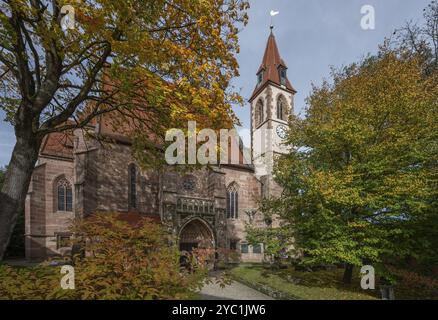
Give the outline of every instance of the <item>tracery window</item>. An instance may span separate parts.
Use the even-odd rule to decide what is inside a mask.
[[[238,190],[237,185],[234,183],[229,186],[229,187],[227,191],[227,218],[233,219],[237,219],[238,217]]]
[[[57,207],[58,211],[63,211],[70,212],[72,211],[73,201],[72,189],[71,185],[68,180],[64,179],[62,179],[58,181],[57,186]]]

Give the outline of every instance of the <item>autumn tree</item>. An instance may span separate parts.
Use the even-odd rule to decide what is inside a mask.
[[[397,29],[394,33],[388,40],[393,49],[397,51],[406,57],[411,57],[415,56],[420,59],[423,68],[426,75],[430,75],[438,72],[438,2],[434,0],[423,10],[424,23],[420,24],[417,22],[408,21],[402,28]]]
[[[289,143],[293,148],[290,154],[279,160],[275,176],[285,192],[280,199],[265,203],[266,207],[279,213],[282,220],[293,232],[296,246],[302,251],[304,263],[313,264],[345,264],[344,282],[350,282],[354,266],[359,266],[369,263],[378,264],[388,257],[418,256],[424,254],[437,256],[433,244],[438,235],[426,222],[438,221],[437,212],[438,111],[438,85],[434,79],[424,76],[420,59],[399,57],[395,51],[383,50],[378,56],[365,59],[361,62],[333,72],[331,82],[324,82],[321,87],[314,87],[308,101],[305,119],[293,118],[290,124]]]
[[[433,81],[438,81],[438,2],[434,0],[423,10],[423,23],[408,21],[405,26],[395,31],[394,35],[386,42],[391,48],[402,59],[409,59],[415,57],[419,62],[423,71],[423,76],[429,78]],[[416,256],[421,265],[430,267],[438,264],[438,254],[437,250],[421,250],[426,247],[433,248],[438,248],[438,238],[435,231],[438,227],[438,220],[435,215],[430,214],[415,222],[410,225],[409,232],[413,233],[417,243],[424,244],[421,246],[416,246],[414,251],[423,253]],[[433,200],[430,204],[432,212],[438,212],[438,203]]]
[[[51,133],[84,128],[96,117],[105,113],[115,114],[114,126],[130,121],[143,142],[135,144],[144,147],[151,136],[160,137],[168,127],[179,127],[190,118],[215,128],[232,118],[230,103],[242,101],[229,87],[229,80],[238,74],[236,61],[238,24],[246,22],[247,1],[241,0],[158,0],[154,1],[78,0],[71,2],[56,0],[11,0],[0,2],[0,106],[6,113],[8,122],[14,127],[16,142],[1,191],[0,206],[0,260],[3,255],[19,212],[23,210],[25,197],[41,144],[45,136]]]

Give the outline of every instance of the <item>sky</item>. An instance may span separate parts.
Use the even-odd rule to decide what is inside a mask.
[[[404,25],[406,21],[422,22],[422,10],[429,4],[431,0],[250,0],[249,23],[239,32],[240,52],[237,57],[240,67],[240,76],[232,82],[247,102],[256,84],[256,72],[261,62],[269,33],[270,10],[279,11],[273,20],[275,37],[282,57],[288,66],[288,77],[297,92],[295,96],[295,114],[302,114],[305,107],[305,100],[311,91],[312,83],[319,86],[324,78],[329,78],[330,66],[340,67],[359,60],[369,53],[376,53],[379,45],[398,28]],[[15,139],[12,127],[4,121],[0,121],[0,166],[4,166],[9,162]],[[248,129],[249,125],[249,102],[242,107],[236,107],[235,111],[242,123],[242,132],[244,144],[249,145]],[[362,16],[361,8],[366,5],[373,6],[375,13],[375,30],[362,30],[361,25]],[[4,113],[0,112],[0,118],[4,120]]]

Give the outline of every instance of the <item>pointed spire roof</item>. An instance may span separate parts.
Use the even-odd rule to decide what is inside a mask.
[[[284,61],[281,57],[276,42],[275,37],[272,31],[273,27],[271,25],[271,32],[268,38],[262,62],[257,72],[258,76],[262,71],[262,79],[260,83],[258,83],[250,99],[250,102],[268,83],[272,83],[278,86],[282,86],[280,81],[279,68],[280,66],[286,69],[288,68]],[[286,76],[286,80],[284,84],[286,89],[294,93],[296,92]]]

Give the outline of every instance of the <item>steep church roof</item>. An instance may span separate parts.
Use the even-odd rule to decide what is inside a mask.
[[[279,73],[280,66],[287,70],[287,66],[284,61],[281,57],[279,51],[274,35],[271,27],[271,32],[268,38],[262,62],[257,72],[258,77],[262,72],[262,78],[255,88],[251,97],[250,101],[262,90],[263,90],[266,85],[270,83],[281,87],[282,85],[280,78],[280,71]],[[285,83],[283,84],[285,88],[293,93],[297,92],[292,86],[286,75]]]
[[[68,131],[69,132],[55,132],[48,134],[44,139],[40,151],[40,156],[58,157],[68,159],[73,159],[73,137],[74,137],[72,132]]]

